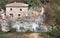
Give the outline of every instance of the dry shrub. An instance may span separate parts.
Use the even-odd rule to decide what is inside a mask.
[[[53,5],[49,5],[49,4],[45,6],[45,15],[46,19],[45,17],[45,23],[49,25],[52,25],[53,24],[53,20],[52,19],[54,15],[54,11],[55,7],[54,9]]]

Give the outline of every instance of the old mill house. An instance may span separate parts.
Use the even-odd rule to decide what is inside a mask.
[[[28,4],[23,3],[19,3],[15,2],[14,3],[6,4],[6,15],[10,16],[10,18],[15,19],[19,17],[23,17],[28,15]]]

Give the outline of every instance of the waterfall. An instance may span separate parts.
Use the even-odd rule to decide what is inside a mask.
[[[41,15],[45,14],[44,13],[44,7],[42,7],[42,10]]]
[[[33,11],[33,7],[31,7],[28,12],[29,15],[31,15]]]
[[[40,10],[42,10],[40,18],[41,23],[44,24],[43,21],[44,23],[45,17],[44,10],[45,12],[44,7],[42,7],[42,9]]]

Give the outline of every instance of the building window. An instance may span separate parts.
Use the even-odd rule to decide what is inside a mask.
[[[22,9],[19,10],[22,11]]]
[[[13,17],[13,14],[10,14],[11,17]]]
[[[20,14],[17,15],[20,16]]]
[[[12,8],[9,9],[12,11]]]

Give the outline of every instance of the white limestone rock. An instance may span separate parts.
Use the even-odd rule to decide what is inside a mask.
[[[1,24],[1,29],[3,32],[7,32],[11,30],[10,29],[8,24],[4,19],[3,22]]]
[[[34,31],[38,30],[36,28],[40,27],[39,26],[38,24],[34,23],[32,23],[32,27]]]

